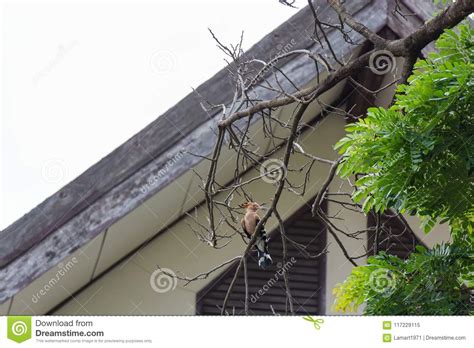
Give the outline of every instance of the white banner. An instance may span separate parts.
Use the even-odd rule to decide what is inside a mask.
[[[152,347],[169,346],[189,347],[194,346],[240,348],[251,346],[300,347],[306,346],[321,347],[325,344],[335,347],[435,347],[461,347],[474,346],[473,317],[416,317],[412,316],[396,317],[317,316],[311,317],[293,317],[271,316],[247,317],[187,316],[106,316],[82,317],[39,316],[37,317],[0,317],[0,347],[27,347],[70,347],[82,345],[90,347],[117,346],[148,346]]]

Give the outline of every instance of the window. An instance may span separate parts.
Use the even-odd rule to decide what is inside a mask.
[[[248,277],[249,315],[260,315],[285,314],[288,309],[286,298],[283,274],[277,270],[282,268],[282,244],[280,231],[278,229],[270,233],[269,251],[273,259],[273,265],[265,271],[257,267],[256,253],[252,253],[247,260]],[[284,269],[288,270],[289,280],[295,313],[300,315],[324,313],[325,271],[326,271],[325,254],[315,258],[310,258],[288,241],[288,260]],[[312,217],[309,204],[305,206],[296,213],[285,222],[285,232],[288,237],[305,248],[306,252],[315,255],[322,252],[326,244],[326,232],[323,225],[319,220]],[[230,283],[234,275],[237,263],[231,266],[197,295],[197,314],[208,315],[220,314],[220,310]],[[226,309],[229,314],[244,315],[245,295],[245,287],[243,270],[242,269],[230,298]]]

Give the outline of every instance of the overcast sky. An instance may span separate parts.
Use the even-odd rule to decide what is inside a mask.
[[[279,4],[277,0],[161,1],[95,2],[97,1],[63,1],[56,3],[8,1],[2,2],[1,55],[1,173],[0,230],[6,227],[80,174],[144,127],[224,66],[223,55],[215,46],[206,28],[210,27],[223,42],[236,43],[244,29],[244,49],[248,48],[297,11]]]

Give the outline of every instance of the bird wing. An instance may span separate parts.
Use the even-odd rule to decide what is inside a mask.
[[[258,225],[260,221],[260,218],[257,214],[255,220],[255,228],[254,231]]]

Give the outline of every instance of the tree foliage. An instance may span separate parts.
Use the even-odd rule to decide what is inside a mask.
[[[405,260],[382,252],[368,259],[368,264],[354,268],[348,278],[334,289],[336,297],[335,309],[343,311],[357,310],[358,306],[365,303],[364,313],[372,315],[396,314],[425,315],[449,315],[473,314],[467,289],[474,287],[473,236],[474,210],[474,37],[470,24],[464,23],[455,30],[446,30],[436,42],[437,52],[415,64],[414,71],[407,84],[398,86],[393,106],[389,108],[372,108],[368,110],[367,117],[347,126],[347,134],[336,146],[345,157],[338,169],[341,176],[346,177],[357,174],[356,188],[353,195],[354,202],[363,202],[363,207],[366,212],[372,209],[381,213],[389,208],[394,208],[403,213],[415,214],[423,218],[425,231],[429,232],[436,221],[449,222],[453,243],[439,245],[430,250],[420,247]]]
[[[469,302],[469,295],[468,288],[474,286],[474,262],[472,251],[472,243],[440,244],[429,251],[418,245],[417,251],[411,254],[407,260],[381,252],[380,254],[370,257],[367,265],[355,267],[344,283],[338,285],[334,290],[337,300],[335,309],[341,311],[356,311],[359,305],[366,303],[364,314],[371,315],[465,315],[474,314]]]
[[[392,206],[399,211],[422,216],[426,222],[426,232],[432,227],[437,217],[449,222],[455,219],[469,219],[473,222],[474,172],[474,38],[470,24],[460,25],[458,31],[448,30],[438,39],[436,45],[438,52],[430,54],[429,58],[417,61],[413,74],[408,80],[408,85],[398,85],[395,104],[389,108],[372,108],[368,110],[367,117],[345,127],[348,134],[335,145],[345,157],[338,171],[343,178],[356,173],[360,175],[356,182],[357,188],[353,197],[354,201],[362,202],[366,212],[373,208],[380,212]]]

